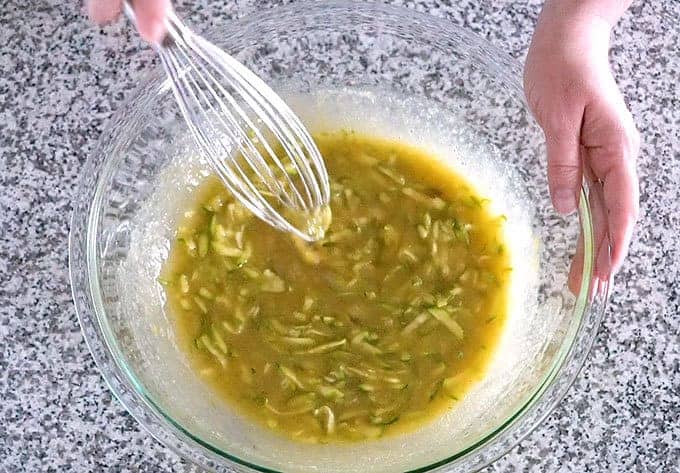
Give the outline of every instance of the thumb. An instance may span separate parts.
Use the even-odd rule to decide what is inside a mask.
[[[85,5],[88,15],[93,22],[100,24],[108,23],[115,20],[119,16],[122,5],[122,0],[86,0]]]
[[[581,116],[577,120],[561,119],[559,123],[543,127],[546,141],[548,160],[547,175],[552,202],[555,210],[561,214],[568,214],[577,209],[579,191],[582,183],[582,174],[580,152],[580,138]]]
[[[165,35],[165,20],[167,13],[171,10],[170,0],[137,0],[132,2],[135,13],[137,25],[139,31],[142,38],[151,43],[157,44],[161,43]]]

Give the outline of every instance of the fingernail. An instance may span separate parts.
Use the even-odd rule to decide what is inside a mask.
[[[153,25],[151,35],[153,44],[159,45],[162,44],[164,37],[165,39],[166,33],[165,24],[159,21]]]
[[[573,192],[569,190],[565,189],[558,189],[554,191],[553,199],[553,203],[556,211],[561,214],[565,215],[570,213],[574,211],[576,207],[576,201]]]

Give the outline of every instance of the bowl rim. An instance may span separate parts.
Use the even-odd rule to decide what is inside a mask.
[[[81,273],[96,273],[97,244],[88,228],[84,242],[79,242],[76,230],[79,220],[91,221],[97,216],[91,211],[102,198],[101,177],[110,168],[111,160],[103,159],[98,162],[91,156],[87,161],[74,196],[75,202],[71,217],[68,243],[69,251],[69,277],[76,312],[86,344],[109,389],[131,415],[157,440],[187,460],[210,469],[220,469],[223,459],[259,472],[274,472],[278,471],[250,462],[216,447],[193,434],[180,425],[157,404],[125,364],[110,336],[103,310],[97,278],[85,276]],[[528,435],[554,410],[575,380],[588,355],[607,305],[611,285],[605,282],[603,292],[590,302],[588,298],[594,259],[592,223],[588,188],[585,184],[581,188],[578,213],[580,225],[584,238],[584,275],[573,311],[573,317],[566,334],[565,339],[544,379],[516,412],[492,431],[464,449],[443,459],[409,471],[415,473],[435,470],[459,460],[464,461],[474,469],[482,468],[501,457]],[[313,10],[351,7],[362,11],[387,15],[426,19],[432,25],[444,31],[448,28],[458,28],[457,32],[473,42],[497,49],[482,38],[462,27],[428,14],[397,6],[350,0],[307,0],[252,13],[230,23],[237,27],[282,14]],[[100,155],[107,140],[112,139],[113,131],[109,124],[122,118],[129,105],[147,88],[158,80],[159,74],[150,73],[135,89],[108,121],[92,155]],[[515,75],[522,70],[519,62],[509,57],[504,58]],[[97,175],[94,195],[91,200],[86,199],[92,185],[86,176]],[[85,271],[80,270],[83,256],[86,260]],[[550,401],[546,404],[537,402],[544,398]],[[168,87],[162,82],[159,91]],[[487,447],[485,453],[478,450],[483,446]]]

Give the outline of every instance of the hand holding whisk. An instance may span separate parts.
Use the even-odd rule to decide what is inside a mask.
[[[277,94],[252,72],[224,51],[191,31],[180,20],[166,1],[154,0],[135,5],[135,10],[128,1],[123,3],[125,14],[138,23],[141,34],[154,45],[170,81],[177,103],[198,148],[237,199],[257,216],[275,227],[309,241],[321,239],[330,221],[329,200],[330,195],[328,175],[322,158],[313,140],[298,118]],[[151,3],[164,10],[153,9]]]

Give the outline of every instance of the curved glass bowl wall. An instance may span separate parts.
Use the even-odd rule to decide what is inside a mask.
[[[565,288],[570,260],[579,230],[585,233],[584,287],[589,284],[592,261],[591,224],[587,189],[583,190],[578,218],[562,218],[551,210],[545,175],[542,137],[523,101],[518,64],[483,40],[447,22],[408,10],[374,4],[338,2],[311,2],[282,7],[251,16],[207,35],[268,81],[291,102],[311,128],[356,126],[362,131],[388,135],[428,148],[472,176],[481,189],[494,196],[516,231],[513,265],[517,265],[515,309],[490,374],[450,416],[409,435],[352,445],[298,445],[249,423],[212,397],[209,389],[193,374],[182,352],[174,345],[171,317],[163,312],[163,292],[155,279],[167,250],[181,206],[208,169],[193,150],[167,84],[158,72],[140,85],[112,119],[85,167],[76,197],[70,239],[70,267],[74,298],[86,341],[108,385],[133,416],[159,440],[188,459],[214,470],[236,467],[241,470],[351,472],[424,470],[468,471],[482,467],[504,453],[544,419],[568,389],[583,362],[597,329],[606,298],[597,298],[588,304],[585,288],[575,297]]]

